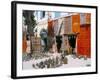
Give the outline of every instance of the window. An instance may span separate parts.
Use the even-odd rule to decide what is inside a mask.
[[[55,18],[56,18],[60,17],[60,12],[55,12]]]
[[[41,11],[40,14],[40,19],[44,18],[45,16],[45,11]]]

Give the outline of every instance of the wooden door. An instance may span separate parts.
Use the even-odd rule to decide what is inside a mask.
[[[78,35],[77,42],[77,51],[79,55],[88,56],[86,57],[91,57],[91,14],[89,13],[82,13],[80,16],[80,34]]]
[[[90,24],[85,24],[87,25],[81,25],[80,28],[80,34],[78,35],[77,42],[77,50],[79,55],[88,56],[86,57],[91,57],[91,37],[90,32],[91,34],[90,29]]]

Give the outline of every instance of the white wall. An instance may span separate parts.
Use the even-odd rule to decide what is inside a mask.
[[[11,0],[0,0],[0,80],[11,80],[10,75],[10,70],[11,60],[10,62],[11,58],[11,47],[10,49],[11,45],[11,13],[10,15],[11,11],[10,13],[11,7],[11,3],[10,5],[11,1],[10,3]],[[30,1],[44,2],[57,3],[72,4],[77,4],[81,5],[79,4],[88,5],[97,5],[99,6],[99,10],[100,8],[100,0],[32,0]],[[72,76],[56,77],[46,78],[42,78],[42,80],[100,80],[100,71],[99,74],[89,75]],[[35,78],[34,80],[41,80],[41,78]],[[100,21],[100,16],[99,17],[98,15],[99,19],[98,21]],[[28,80],[32,80],[34,79],[26,79]],[[99,39],[98,41],[100,41],[100,36]],[[99,29],[100,27],[100,25],[99,23]],[[99,56],[100,58],[100,54],[97,55],[99,55],[98,58]],[[99,35],[100,33],[100,31],[99,31]],[[98,54],[100,51],[100,48],[99,51]],[[100,60],[100,59],[99,57],[99,62]],[[100,63],[99,66],[100,68]],[[25,1],[27,0],[23,0]],[[99,12],[100,15],[100,11]],[[100,42],[98,43],[100,44]],[[100,47],[100,45],[98,46]]]

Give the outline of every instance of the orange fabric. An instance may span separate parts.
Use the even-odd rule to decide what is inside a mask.
[[[72,32],[79,33],[80,31],[80,14],[75,14],[77,15],[72,15]]]
[[[54,36],[54,32],[53,28],[52,24],[53,26],[53,21],[48,21],[48,35],[50,36]]]
[[[86,18],[86,24],[91,24],[91,14],[89,13],[87,13],[85,14]]]
[[[24,38],[22,43],[23,51],[22,49],[23,53],[26,52],[27,44],[26,40]]]

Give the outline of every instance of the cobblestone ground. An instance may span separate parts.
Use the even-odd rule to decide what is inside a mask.
[[[87,67],[91,66],[91,59],[90,58],[86,58],[82,57],[79,58],[73,55],[66,55],[65,58],[64,62],[66,62],[66,64],[62,63],[62,59],[61,54],[60,56],[57,52],[57,54],[46,53],[44,54],[36,54],[32,55],[31,59],[30,56],[24,55],[23,58],[23,69],[32,69],[45,68],[61,68],[76,67],[86,67],[87,65]],[[37,66],[39,67],[35,67],[35,65]],[[58,57],[58,61],[57,59]],[[48,64],[49,62],[50,64]],[[46,66],[44,65],[48,65]],[[49,65],[49,67],[48,66]]]

